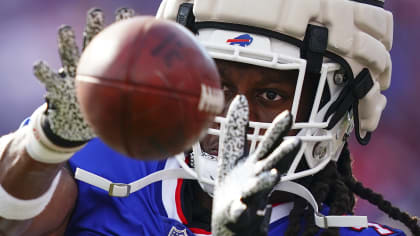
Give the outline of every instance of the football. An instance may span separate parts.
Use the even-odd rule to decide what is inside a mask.
[[[76,92],[83,116],[99,138],[112,148],[127,156],[144,160],[165,158],[182,152],[188,149],[204,135],[217,114],[223,110],[224,104],[224,97],[217,68],[213,60],[197,42],[192,33],[182,26],[173,22],[143,16],[133,18],[115,23],[96,36],[82,54],[77,70],[76,83]]]

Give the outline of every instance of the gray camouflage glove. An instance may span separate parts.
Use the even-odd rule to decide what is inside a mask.
[[[58,33],[58,41],[59,53],[62,67],[57,74],[43,61],[36,62],[34,66],[34,75],[45,85],[47,92],[45,98],[48,105],[41,122],[43,131],[50,141],[59,146],[64,147],[72,147],[79,146],[96,136],[84,120],[80,111],[75,92],[75,80],[76,70],[80,55],[78,47],[76,43],[74,30],[69,26],[65,25],[59,28]],[[88,45],[95,35],[97,35],[104,27],[104,19],[103,12],[99,9],[90,9],[87,15],[87,24],[84,31],[83,49]],[[122,8],[116,11],[116,21],[125,19],[134,16],[134,10],[130,9]]]
[[[283,138],[291,128],[292,118],[289,112],[285,111],[275,118],[271,127],[267,130],[263,139],[254,153],[246,158],[246,133],[249,109],[245,96],[239,95],[232,101],[227,116],[227,124],[222,129],[223,136],[221,153],[218,165],[218,177],[216,181],[213,201],[212,224],[212,231],[214,236],[229,236],[233,235],[248,236],[258,236],[267,235],[271,208],[268,204],[268,199],[272,190],[279,180],[282,173],[287,170],[286,163],[290,163],[290,159],[296,155],[302,142],[297,138],[292,138],[283,141]]]

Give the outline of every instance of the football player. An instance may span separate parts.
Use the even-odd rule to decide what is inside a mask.
[[[380,119],[386,100],[381,92],[389,87],[391,71],[390,51],[392,44],[393,22],[391,13],[383,9],[384,0],[163,0],[156,18],[176,21],[191,30],[206,50],[215,60],[221,76],[226,100],[226,107],[222,117],[217,117],[207,136],[188,151],[163,161],[145,162],[124,157],[103,144],[86,124],[79,110],[74,91],[74,80],[79,54],[73,30],[67,25],[59,29],[59,52],[63,67],[56,73],[44,62],[37,62],[34,67],[35,76],[47,87],[46,104],[37,109],[18,131],[0,138],[0,231],[3,235],[256,235],[405,235],[402,231],[374,223],[368,223],[365,216],[352,216],[356,194],[376,205],[390,216],[406,224],[414,235],[420,235],[417,219],[393,206],[380,195],[366,188],[353,177],[347,139],[353,129],[359,142],[367,144]],[[88,14],[87,24],[84,34],[84,48],[103,27],[103,13],[93,8]],[[131,9],[119,9],[116,20],[122,20],[135,15]]]

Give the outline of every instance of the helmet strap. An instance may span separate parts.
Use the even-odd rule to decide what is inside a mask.
[[[353,107],[354,117],[356,138],[360,144],[365,145],[369,143],[371,137],[371,133],[369,132],[362,138],[360,134],[360,123],[359,119],[358,110],[359,100],[366,96],[366,95],[370,90],[373,87],[374,83],[370,73],[368,69],[364,68],[356,77],[355,79],[349,80],[347,84],[341,92],[339,96],[335,102],[330,106],[325,115],[324,120],[325,120],[333,114],[332,118],[330,120],[327,129],[332,129],[349,110]]]
[[[327,48],[328,42],[328,28],[309,24],[307,28],[301,49],[301,58],[306,59],[307,63],[306,69],[306,73],[308,73],[320,75],[321,70],[324,56]]]
[[[195,17],[193,11],[193,6],[195,6],[191,3],[182,3],[179,8],[178,11],[176,19],[176,22],[184,26],[189,29],[189,30],[195,34],[197,33],[197,29],[195,27]]]

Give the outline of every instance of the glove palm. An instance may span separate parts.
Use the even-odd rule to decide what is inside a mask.
[[[248,106],[245,96],[238,95],[232,102],[227,115],[227,122],[222,129],[223,137],[218,169],[218,178],[215,185],[213,204],[212,223],[213,235],[221,236],[242,235],[267,235],[271,207],[268,204],[268,199],[272,190],[279,180],[281,175],[285,171],[285,167],[296,154],[300,147],[300,140],[296,138],[282,140],[290,129],[292,121],[291,115],[286,111],[275,118],[272,125],[266,132],[256,151],[249,156],[246,156],[246,132],[248,121]]]
[[[80,111],[76,96],[75,87],[75,78],[77,65],[80,57],[80,53],[75,38],[75,33],[71,27],[64,25],[59,28],[58,33],[58,42],[59,54],[62,66],[58,73],[53,71],[46,62],[42,61],[36,62],[34,66],[34,74],[45,86],[47,91],[45,96],[47,104],[47,107],[44,113],[43,122],[42,126],[48,138],[55,143],[61,146],[78,146],[96,136],[85,121]],[[98,9],[92,9],[88,12],[87,19],[87,24],[84,31],[83,49],[87,46],[97,33],[98,34],[104,27],[104,17],[102,11]],[[121,20],[134,16],[134,10],[122,8],[116,11],[116,20]]]

